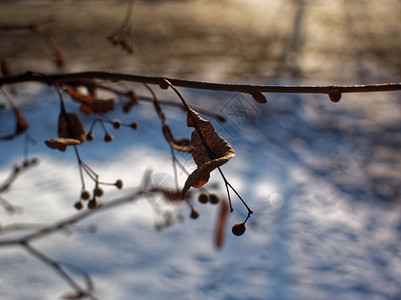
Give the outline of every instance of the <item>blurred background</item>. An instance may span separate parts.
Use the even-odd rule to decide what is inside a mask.
[[[353,94],[344,94],[339,103],[331,103],[326,95],[266,94],[267,104],[259,105],[248,95],[180,89],[188,102],[222,114],[228,119],[225,123],[206,115],[221,135],[232,144],[238,155],[221,169],[254,211],[245,235],[239,238],[231,234],[231,225],[244,219],[247,212],[237,199],[228,223],[224,248],[216,250],[213,239],[218,208],[195,203],[202,215],[197,221],[189,220],[187,208],[164,207],[173,217],[184,215],[184,222],[156,231],[154,227],[158,220],[148,199],[86,220],[83,225],[95,225],[95,233],[79,232],[70,235],[60,234],[38,241],[35,245],[55,259],[77,264],[92,276],[100,299],[397,299],[401,298],[401,179],[401,115],[400,92]],[[104,70],[134,74],[219,82],[288,85],[314,85],[363,84],[401,81],[401,2],[397,0],[322,1],[316,0],[135,1],[131,18],[122,31],[128,1],[39,1],[0,1],[0,58],[7,60],[14,75],[28,71],[48,73]],[[1,225],[17,222],[51,222],[71,214],[80,189],[78,171],[72,150],[63,154],[47,148],[42,141],[55,136],[59,108],[55,91],[36,83],[7,89],[30,124],[30,133],[38,143],[29,150],[42,161],[40,165],[23,175],[4,197],[25,209],[22,214],[12,215],[0,211]],[[103,144],[100,128],[95,141],[81,146],[81,156],[106,180],[123,179],[127,188],[138,186],[142,175],[150,166],[156,174],[173,174],[169,149],[152,106],[143,102],[125,115],[120,106],[107,116],[127,122],[138,121],[138,130],[113,132],[115,139],[111,144]],[[1,248],[0,253],[0,293],[2,299],[56,299],[69,288],[45,266],[19,249]],[[14,164],[22,159],[23,140],[17,139],[11,142],[0,142],[0,180],[6,178]],[[178,137],[190,137],[182,110],[165,107],[168,123]],[[0,136],[14,129],[13,116],[8,109],[0,111]],[[36,34],[25,30],[4,30],[4,25],[44,22]],[[224,197],[224,184],[217,174],[213,174],[211,182],[219,187],[214,190]],[[172,93],[155,88],[161,99],[178,100]],[[134,89],[140,94],[146,93],[140,85],[118,84],[121,88]],[[110,42],[117,34],[126,44],[125,48]],[[189,157],[177,156],[190,169],[195,168]],[[94,118],[80,114],[87,128]],[[57,65],[57,50],[62,53],[64,64]],[[117,193],[111,189],[106,192],[106,199],[112,199]],[[68,109],[78,111],[76,104],[69,103]],[[185,175],[180,173],[180,183],[185,182]],[[11,237],[2,233],[2,240]]]

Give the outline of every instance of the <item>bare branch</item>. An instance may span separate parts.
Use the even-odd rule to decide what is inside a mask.
[[[89,289],[93,288],[90,284],[87,289],[82,288],[62,266],[59,262],[55,261],[45,254],[32,246],[29,242],[23,242],[22,244],[25,249],[34,256],[43,262],[51,267],[59,274],[61,278],[69,284],[76,292],[76,293],[82,297],[89,297],[92,299],[98,299],[92,295]],[[84,278],[86,278],[88,274],[84,273]]]
[[[301,93],[324,94],[328,94],[334,90],[344,93],[354,93],[377,92],[397,91],[401,90],[401,83],[387,83],[363,85],[341,85],[319,86],[289,86],[267,85],[231,84],[194,81],[189,80],[173,79],[161,77],[155,77],[117,73],[92,71],[87,72],[45,75],[37,73],[28,72],[24,74],[4,78],[0,78],[0,86],[7,84],[29,82],[41,82],[51,84],[69,82],[72,80],[84,80],[95,79],[109,81],[123,81],[143,83],[158,85],[166,79],[174,86],[188,88],[203,90],[224,91],[233,92],[250,93]]]

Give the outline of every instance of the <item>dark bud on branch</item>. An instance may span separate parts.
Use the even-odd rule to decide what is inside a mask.
[[[336,103],[340,101],[342,94],[341,96],[341,92],[336,89],[334,89],[330,91],[328,95],[329,95],[330,101]]]
[[[251,95],[256,102],[263,104],[267,102],[267,100],[265,96],[260,92],[253,92],[255,93],[251,93]]]
[[[159,85],[161,89],[167,90],[169,87],[168,81],[167,83],[165,80],[162,80]]]

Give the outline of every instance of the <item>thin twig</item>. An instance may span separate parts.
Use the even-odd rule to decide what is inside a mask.
[[[59,262],[55,261],[45,254],[32,246],[29,242],[21,242],[22,246],[30,253],[46,264],[50,266],[58,273],[60,277],[72,287],[79,295],[83,296],[87,296],[93,299],[97,299],[96,297],[92,295],[89,291],[81,287],[72,277],[68,272],[64,270],[64,269]]]

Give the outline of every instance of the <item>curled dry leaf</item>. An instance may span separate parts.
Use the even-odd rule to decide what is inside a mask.
[[[72,98],[75,102],[81,103],[80,110],[86,113],[105,113],[114,110],[114,99],[98,99],[91,95],[86,95],[82,94],[75,90],[71,88],[66,88],[65,90]]]
[[[194,148],[192,152],[193,159],[197,165],[197,169],[189,175],[182,191],[182,196],[186,194],[184,193],[191,187],[199,188],[208,182],[211,172],[222,165],[235,156],[235,152],[231,145],[220,136],[215,130],[210,122],[200,117],[200,116],[197,112],[190,108],[187,117],[187,126],[195,128],[191,136],[191,144]]]
[[[163,133],[166,139],[173,149],[184,152],[192,152],[194,148],[192,146],[190,141],[186,139],[175,139],[172,134],[170,129],[167,125],[163,125]]]
[[[57,149],[63,152],[65,151],[67,146],[76,145],[78,145],[82,143],[82,142],[76,139],[70,138],[56,137],[58,138],[53,138],[45,141],[46,145],[49,147],[53,149]]]
[[[59,117],[58,134],[58,136],[62,138],[66,138],[75,139],[81,142],[81,143],[86,140],[86,131],[81,121],[75,113],[64,113],[62,112]]]
[[[61,112],[59,118],[58,133],[58,137],[47,140],[45,142],[47,146],[53,149],[57,149],[61,151],[65,151],[67,146],[76,145],[82,144],[86,139],[86,131],[82,123],[78,117],[75,113],[69,113]]]
[[[28,129],[28,124],[24,118],[18,107],[17,108],[14,104],[12,107],[14,114],[16,118],[16,128],[15,133],[8,135],[0,137],[1,140],[10,140],[24,132]]]

